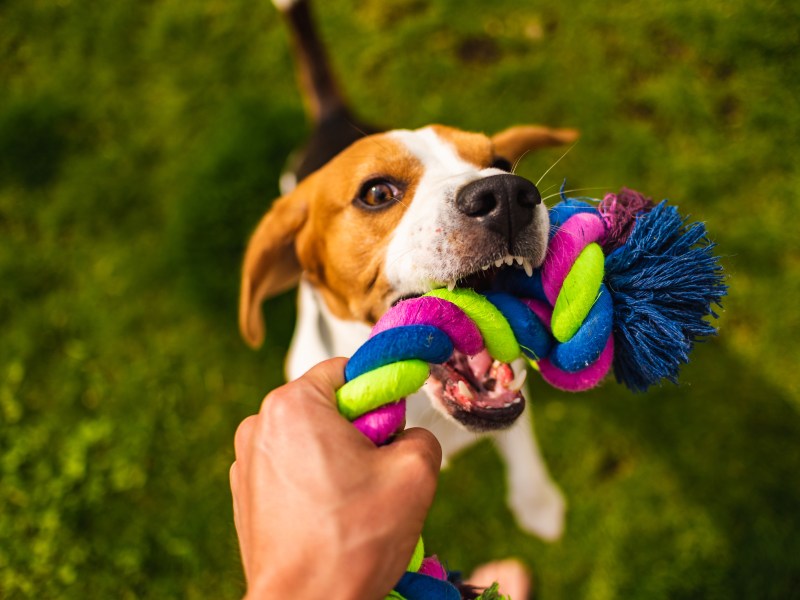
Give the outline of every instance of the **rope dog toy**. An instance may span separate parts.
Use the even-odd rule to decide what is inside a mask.
[[[441,289],[397,303],[375,324],[369,340],[350,358],[345,370],[346,384],[336,393],[340,411],[377,444],[385,442],[403,420],[405,408],[402,398],[417,391],[429,376],[429,364],[444,364],[456,350],[470,357],[486,348],[493,359],[508,363],[522,355],[533,361],[546,382],[566,391],[582,391],[596,386],[613,366],[617,380],[635,391],[643,391],[663,379],[676,382],[680,365],[686,363],[694,342],[717,331],[706,319],[727,292],[720,266],[701,222],[688,224],[666,200],[656,205],[637,192],[625,189],[618,194],[608,194],[600,203],[566,198],[551,210],[551,238],[543,265],[529,277],[520,269],[501,270],[491,291],[479,293],[467,288]]]
[[[429,364],[445,364],[456,350],[469,357],[486,349],[492,358],[505,364],[525,355],[548,383],[559,389],[575,392],[596,387],[613,366],[616,379],[634,391],[642,391],[665,378],[677,384],[679,366],[686,363],[694,342],[717,332],[705,317],[717,317],[712,308],[727,292],[721,269],[703,223],[689,223],[664,201],[656,205],[639,193],[624,188],[619,194],[607,194],[602,201],[563,198],[550,212],[551,236],[543,265],[529,275],[520,269],[500,270],[491,290],[481,294],[468,288],[436,289],[422,296],[398,302],[376,324],[368,341],[353,355],[345,367],[345,385],[336,392],[339,411],[376,444],[387,443],[405,424],[405,397],[423,387],[430,374]],[[422,581],[418,572],[429,559],[428,568],[440,576],[443,570],[435,558],[422,560],[422,540],[408,571],[391,597],[409,600],[452,597],[414,594],[403,583],[445,581],[426,572]]]

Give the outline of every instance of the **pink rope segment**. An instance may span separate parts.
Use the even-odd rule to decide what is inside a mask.
[[[597,360],[586,368],[574,373],[570,373],[557,368],[547,359],[540,360],[538,364],[540,375],[552,386],[565,391],[574,392],[584,391],[595,387],[606,375],[612,363],[614,355],[614,341],[613,336],[609,336],[606,345]]]
[[[371,336],[391,328],[406,325],[430,325],[440,328],[450,339],[457,350],[468,356],[478,354],[484,347],[483,339],[477,326],[459,307],[448,301],[435,297],[424,296],[399,302],[381,318],[372,329]]]
[[[402,429],[405,423],[406,407],[406,403],[405,399],[401,399],[400,401],[382,406],[357,418],[353,422],[354,426],[373,442],[375,445],[382,445],[390,439],[394,433]]]
[[[586,246],[594,242],[601,242],[605,235],[606,230],[605,225],[599,214],[589,213],[578,213],[567,219],[552,238],[549,244],[547,254],[541,270],[542,283],[545,294],[551,305],[555,305],[560,290],[575,261]]]
[[[579,371],[571,373],[558,368],[548,358],[540,359],[537,363],[542,378],[554,387],[563,391],[574,392],[584,391],[595,387],[605,377],[613,361],[614,351],[613,336],[609,336],[605,346],[599,357],[594,363]],[[523,298],[521,300],[549,330],[552,313],[552,307],[540,300]]]

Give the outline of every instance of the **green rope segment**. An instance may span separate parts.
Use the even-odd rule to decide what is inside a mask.
[[[415,359],[411,359],[386,365],[363,374],[348,382],[335,393],[339,412],[351,421],[366,413],[414,393],[422,387],[429,375],[430,371],[428,363]]]
[[[511,362],[520,356],[521,349],[508,322],[501,312],[488,300],[483,296],[468,288],[449,290],[444,288],[434,290],[424,295],[437,297],[457,305],[477,326],[483,338],[485,346],[492,358],[504,362]]]
[[[424,556],[424,544],[423,539],[420,535],[411,558],[407,571],[414,572],[418,572],[421,567]]]
[[[566,278],[558,295],[552,314],[551,325],[552,333],[557,340],[562,343],[570,340],[579,329],[595,302],[604,276],[604,264],[605,258],[601,247],[596,243],[592,243],[586,246],[575,261]]]

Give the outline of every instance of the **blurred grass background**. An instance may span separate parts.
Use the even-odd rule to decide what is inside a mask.
[[[286,32],[271,3],[234,0],[118,0],[101,4],[77,0],[4,0],[0,10],[0,598],[236,598],[243,590],[226,483],[235,426],[279,383],[294,310],[291,294],[267,303],[267,345],[253,353],[239,340],[235,318],[239,262],[247,235],[274,196],[283,160],[308,132],[290,62]],[[505,506],[502,466],[488,443],[471,448],[444,476],[426,531],[427,546],[465,570],[492,557],[519,555],[534,569],[539,598],[800,598],[800,323],[800,257],[797,228],[800,121],[799,3],[705,0],[621,1],[349,0],[315,6],[321,28],[349,96],[364,118],[389,127],[417,127],[434,121],[489,133],[518,122],[580,127],[583,139],[543,182],[543,189],[568,177],[568,187],[633,187],[672,201],[707,225],[723,256],[731,287],[717,338],[699,346],[678,387],[670,385],[636,396],[613,384],[574,397],[534,385],[536,426],[545,455],[570,504],[564,540],[548,546],[517,531]],[[522,172],[536,179],[562,152],[556,149],[527,158]]]

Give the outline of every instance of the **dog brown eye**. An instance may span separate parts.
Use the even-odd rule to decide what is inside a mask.
[[[386,180],[375,180],[367,182],[363,185],[356,201],[364,207],[373,209],[385,207],[400,199],[401,191],[392,183]]]
[[[512,164],[506,159],[501,157],[497,157],[492,161],[491,167],[499,169],[503,171],[510,172],[512,171]]]

